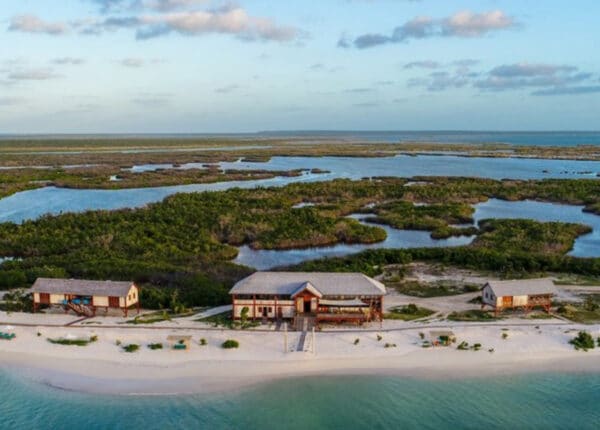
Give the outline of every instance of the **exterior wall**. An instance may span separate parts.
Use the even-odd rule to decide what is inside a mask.
[[[282,308],[281,309],[282,318],[293,318],[295,314],[294,302],[291,300],[277,300],[277,307],[275,305],[275,300],[256,300],[255,302],[251,299],[235,299],[234,304],[235,312],[233,316],[235,318],[240,318],[243,307],[248,307],[249,311],[248,314],[248,318],[263,318],[263,312],[259,311],[259,308],[270,307],[272,312],[267,312],[268,318],[277,318],[277,308]],[[254,303],[256,303],[256,315],[253,314],[254,308]]]
[[[131,306],[135,304],[139,301],[139,293],[138,288],[134,285],[133,284],[129,291],[127,297],[125,298],[125,302],[127,307]]]
[[[108,296],[93,296],[93,306],[97,306],[108,307],[109,305],[109,301]]]
[[[495,306],[499,308],[502,308],[503,304],[503,297],[500,297],[496,298],[496,301]]]
[[[520,296],[513,296],[513,306],[515,307],[526,306],[528,302],[528,297],[527,295],[524,295]]]
[[[40,301],[40,294],[38,293],[34,293],[33,295],[33,299],[34,303],[39,303]]]
[[[485,286],[482,291],[482,299],[483,303],[494,306],[498,306],[498,302],[500,307],[502,304],[501,298],[496,298],[492,290],[489,286]]]
[[[62,304],[65,299],[65,295],[63,294],[51,294],[50,297],[50,304]]]

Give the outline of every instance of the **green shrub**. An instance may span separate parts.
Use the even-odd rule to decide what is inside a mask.
[[[360,341],[359,337],[358,339],[357,337],[354,342],[354,345],[358,345]]]
[[[148,347],[149,349],[154,350],[163,349],[163,344],[161,343],[152,343],[148,345]]]
[[[199,343],[201,344],[199,345],[206,346],[207,344],[207,340],[205,338],[201,338]]]
[[[384,347],[387,348],[397,347],[396,346],[396,344],[394,343],[385,343]]]
[[[420,339],[424,339],[425,338],[425,334],[423,332],[419,332],[419,335]]]
[[[457,347],[458,350],[467,350],[469,349],[469,345],[468,342],[464,341],[462,341]]]
[[[128,353],[132,353],[138,351],[140,347],[138,344],[130,344],[123,346],[123,350]]]
[[[239,342],[235,340],[229,339],[222,343],[222,348],[227,349],[239,348]]]
[[[377,334],[377,341],[381,341],[383,338],[380,334]]]
[[[92,335],[89,340],[90,342],[94,342],[98,341],[98,336],[96,335]]]
[[[581,349],[585,351],[595,348],[595,343],[593,337],[586,331],[579,331],[576,337],[569,341],[570,344],[574,345],[575,349],[577,350]]]
[[[508,333],[504,332],[503,334],[502,332],[502,339],[507,339],[508,337]]]
[[[94,342],[97,340],[97,336],[92,336],[91,338],[87,339],[66,339],[62,338],[54,339],[49,338],[47,339],[50,343],[55,344],[71,346],[82,346],[80,347],[86,346],[90,343]]]

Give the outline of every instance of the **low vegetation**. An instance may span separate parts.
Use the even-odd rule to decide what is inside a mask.
[[[576,303],[560,304],[557,308],[557,312],[560,316],[579,323],[594,323],[600,321],[600,295],[588,295],[582,303]]]
[[[458,311],[452,312],[448,314],[447,319],[451,321],[472,322],[477,322],[492,321],[498,319],[489,312],[481,310],[475,310]]]
[[[404,281],[396,283],[390,282],[386,282],[386,287],[395,289],[398,293],[411,296],[425,298],[457,295],[466,293],[479,291],[482,286],[461,283],[452,281],[439,281],[431,283],[424,283],[416,281]]]
[[[140,347],[138,344],[129,344],[122,347],[123,351],[129,353],[133,353],[138,351]]]
[[[395,307],[390,309],[389,312],[384,315],[384,318],[387,319],[409,321],[413,320],[427,317],[435,313],[435,311],[423,307],[419,307],[414,304],[407,304],[409,305]]]
[[[573,345],[576,350],[580,350],[587,351],[595,348],[595,342],[591,334],[586,331],[579,331],[576,337],[568,342]]]
[[[221,346],[224,349],[234,349],[239,348],[239,342],[235,340],[231,339],[224,341]]]
[[[81,347],[86,346],[97,341],[98,337],[94,335],[86,339],[80,339],[58,338],[55,339],[51,338],[47,338],[48,342],[54,344],[70,346],[79,346]]]
[[[152,344],[148,344],[148,348],[152,350],[156,350],[163,349],[163,344],[161,343],[150,343]]]
[[[421,178],[427,185],[404,187],[405,179],[379,178],[359,181],[340,180],[318,183],[295,183],[282,188],[256,189],[175,195],[144,208],[47,216],[20,224],[0,223],[0,255],[17,257],[0,265],[0,289],[28,287],[38,276],[122,280],[133,280],[142,286],[141,300],[147,308],[179,310],[196,306],[212,306],[228,302],[228,290],[238,280],[251,273],[251,269],[230,263],[237,254],[236,246],[245,245],[258,249],[283,249],[330,245],[338,243],[369,243],[383,241],[386,232],[378,227],[366,226],[346,216],[375,203],[373,215],[389,218],[389,222],[401,223],[401,214],[407,211],[415,224],[422,213],[428,216],[429,228],[446,223],[467,219],[468,204],[493,197],[509,200],[533,199],[583,205],[592,211],[600,201],[600,180],[501,181],[463,178]],[[408,263],[414,261],[432,261],[480,270],[488,270],[516,276],[545,271],[600,277],[600,259],[582,259],[563,255],[576,236],[586,231],[584,227],[551,223],[493,221],[486,224],[472,247],[372,250],[353,256],[303,263],[292,270],[360,271],[372,275],[378,274],[387,265]],[[292,208],[303,201],[315,202],[315,206]],[[412,202],[423,202],[432,206],[411,206]],[[519,240],[511,239],[513,232]]]

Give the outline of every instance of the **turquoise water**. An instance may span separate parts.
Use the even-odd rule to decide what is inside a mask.
[[[5,429],[147,429],[286,429],[571,429],[597,429],[600,422],[600,375],[556,375],[542,374],[534,376],[435,382],[393,377],[338,377],[293,379],[271,383],[230,395],[151,397],[120,397],[88,395],[62,391],[18,380],[0,372],[0,428]]]

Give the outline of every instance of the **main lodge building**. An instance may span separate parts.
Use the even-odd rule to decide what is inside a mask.
[[[386,287],[378,281],[359,273],[318,273],[296,272],[257,272],[240,281],[230,290],[233,306],[232,314],[234,319],[240,319],[244,312],[249,319],[264,319],[268,320],[295,319],[301,316],[314,317],[317,325],[321,322],[347,322],[359,324],[374,320],[381,320],[383,315],[383,297],[386,293]]]

